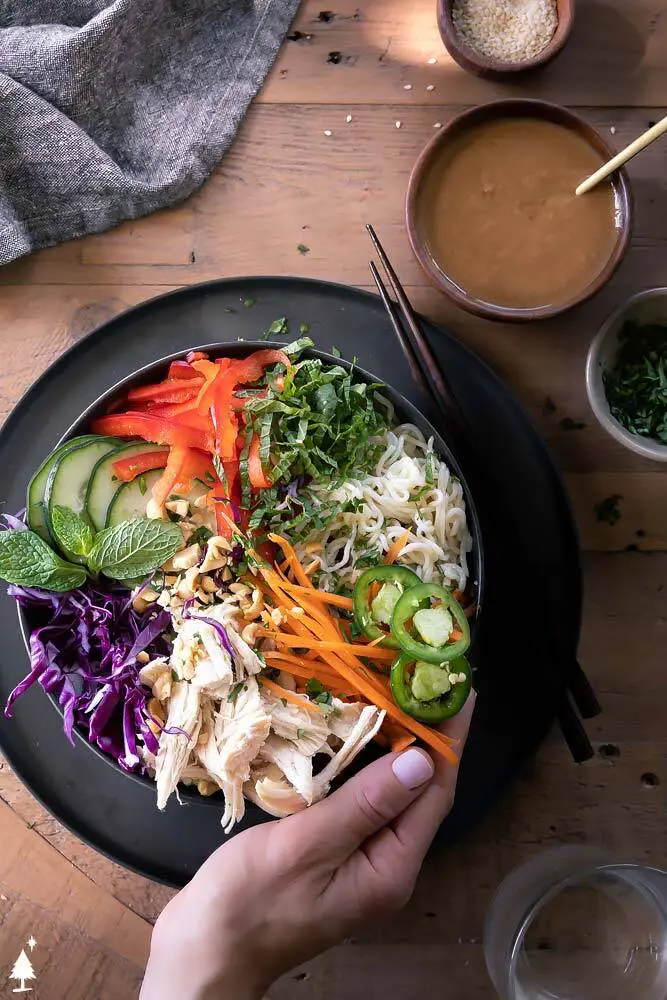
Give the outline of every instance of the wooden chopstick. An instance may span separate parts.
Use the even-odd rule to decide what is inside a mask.
[[[391,299],[374,263],[369,262],[371,272],[415,381],[425,396],[431,403],[449,433],[455,432],[456,442],[455,451],[468,453],[468,468],[470,468],[472,432],[453,391],[447,382],[420,328],[419,321],[399,280],[372,226],[367,225],[367,229],[398,301],[399,307]],[[573,653],[565,648],[556,623],[552,622],[553,639],[549,636],[551,643],[560,654],[565,665],[564,671],[566,682],[583,718],[590,718],[600,713],[600,706],[590,683]],[[582,762],[593,756],[593,750],[586,733],[568,697],[564,695],[557,713],[562,732],[575,761]],[[480,463],[475,461],[475,468],[478,473]],[[498,493],[493,491],[498,503]]]
[[[620,167],[658,138],[667,132],[667,115],[637,138],[575,188],[575,193],[578,197],[588,192],[609,176]]]

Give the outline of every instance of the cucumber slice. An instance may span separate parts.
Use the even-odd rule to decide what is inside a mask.
[[[123,521],[145,516],[147,504],[151,496],[152,490],[156,482],[161,478],[163,470],[155,470],[146,473],[131,482],[125,483],[118,487],[109,505],[106,520],[106,527],[111,527]]]
[[[85,498],[88,484],[93,469],[99,459],[119,446],[116,439],[98,436],[95,440],[80,444],[64,453],[53,465],[48,476],[44,498],[46,522],[51,532],[50,511],[56,504],[69,508],[78,514],[84,513]]]
[[[118,480],[114,480],[113,463],[123,458],[128,458],[150,451],[156,451],[159,446],[143,442],[127,444],[103,456],[94,467],[88,485],[85,500],[85,508],[93,527],[98,531],[105,527],[110,504],[122,484]]]
[[[47,522],[44,502],[47,482],[50,473],[55,463],[68,452],[81,445],[98,439],[99,435],[82,435],[65,442],[55,449],[45,460],[30,480],[27,491],[26,503],[28,524],[31,530],[37,533],[48,543],[52,542]]]

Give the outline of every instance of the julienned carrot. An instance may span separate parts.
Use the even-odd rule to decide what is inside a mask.
[[[455,741],[441,733],[424,725],[406,714],[398,707],[389,693],[382,690],[380,677],[372,674],[356,656],[353,646],[341,640],[335,643],[335,650],[325,648],[320,639],[319,651],[321,659],[369,702],[386,711],[387,715],[404,729],[418,737],[452,763],[458,763],[458,758],[450,746]],[[330,636],[338,631],[332,618],[326,619],[321,608],[315,609],[310,599],[304,597],[297,600],[307,613],[303,616],[290,618],[289,625],[303,640],[303,648],[307,648],[307,633],[316,636],[320,630]],[[276,572],[266,567],[261,567],[262,575],[273,591],[277,605],[289,606],[290,596],[281,588],[285,585]],[[299,571],[303,572],[290,544],[279,535],[270,539],[281,548],[289,565],[294,569],[294,560],[299,566]],[[315,611],[319,612],[313,621],[311,616]],[[310,581],[306,583],[302,583],[304,587],[310,587]],[[320,616],[326,620],[324,628]],[[298,647],[298,638],[293,644]]]
[[[286,583],[284,588],[290,593],[295,592],[309,596],[313,600],[340,608],[351,612],[353,607],[352,599],[344,596],[312,588],[308,588],[302,587],[296,584]]]
[[[268,679],[262,675],[261,680],[261,684],[271,690],[277,697],[311,713],[319,714],[323,711],[319,706]]]
[[[407,733],[390,740],[390,747],[392,752],[401,752],[411,745],[416,741],[416,737],[411,734]]]
[[[281,549],[286,560],[288,566],[294,574],[296,582],[308,589],[314,589],[311,581],[304,571],[291,545],[288,540],[281,536],[273,533],[269,533],[268,538]]]
[[[322,640],[315,638],[305,638],[283,632],[272,631],[264,634],[275,640],[277,644],[281,644],[291,648],[319,649],[352,653],[356,656],[387,662],[393,662],[396,658],[396,651],[378,648],[377,646],[346,643],[343,639],[329,640]]]
[[[267,651],[264,655],[268,664],[296,676],[307,680],[316,679],[323,683],[328,687],[339,687],[340,679],[335,672],[321,664],[314,665],[297,657],[281,651]]]
[[[401,536],[392,543],[385,555],[383,562],[388,565],[394,563],[406,545],[409,539],[410,531],[406,530]]]

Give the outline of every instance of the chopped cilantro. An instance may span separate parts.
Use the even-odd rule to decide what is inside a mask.
[[[305,734],[305,730],[302,728],[297,728],[296,735],[297,740],[300,740],[304,738]]]
[[[299,330],[298,331],[300,335],[305,335],[309,333],[311,328],[309,323],[302,322],[299,326]]]
[[[310,252],[310,248],[304,244],[300,242],[297,246],[298,251],[301,255],[305,255]]]
[[[198,544],[203,546],[213,534],[209,528],[204,525],[202,525],[196,529],[190,537],[188,544]]]
[[[256,303],[256,299],[252,298],[247,298],[243,301],[243,305],[246,309],[251,307]]]
[[[147,491],[147,486],[146,479],[144,475],[140,475],[137,479],[138,486],[140,491],[141,495],[145,495]]]

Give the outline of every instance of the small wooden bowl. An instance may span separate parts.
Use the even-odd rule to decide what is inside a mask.
[[[466,71],[485,78],[507,80],[519,73],[536,70],[551,61],[563,48],[570,35],[574,19],[575,7],[575,0],[557,0],[558,23],[552,39],[536,57],[519,62],[506,62],[484,56],[468,45],[460,36],[455,26],[452,16],[453,0],[438,0],[437,11],[439,29],[444,44],[451,57]]]
[[[629,178],[624,168],[620,168],[610,179],[615,197],[617,237],[613,252],[598,276],[569,299],[562,302],[541,307],[515,308],[492,304],[471,296],[444,273],[434,260],[419,229],[419,207],[423,183],[434,160],[446,145],[465,130],[485,122],[510,117],[541,118],[566,127],[581,135],[600,155],[602,164],[616,154],[604,138],[587,122],[566,108],[543,101],[530,99],[508,99],[477,106],[457,116],[437,133],[422,152],[411,172],[406,197],[406,224],[412,249],[429,280],[459,306],[469,312],[488,319],[507,322],[526,322],[556,316],[591,298],[607,283],[620,265],[629,247],[632,228],[633,204]]]

